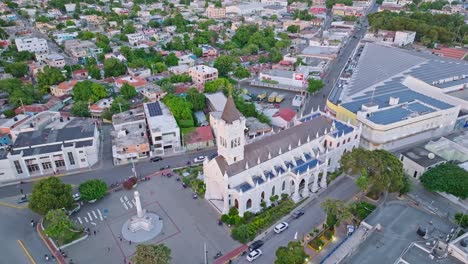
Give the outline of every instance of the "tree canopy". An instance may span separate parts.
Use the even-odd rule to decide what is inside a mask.
[[[322,80],[318,80],[313,78],[309,78],[311,79],[308,79],[308,84],[307,91],[310,93],[314,93],[318,91],[324,87],[324,84]]]
[[[204,109],[206,105],[206,98],[204,94],[199,92],[196,88],[191,88],[187,91],[186,100],[191,104],[193,112],[194,111],[199,111]]]
[[[239,60],[234,57],[227,55],[221,55],[216,58],[214,62],[213,67],[217,69],[218,71],[219,76],[227,76],[229,72],[234,70],[235,66],[238,62],[238,61]]]
[[[251,76],[251,73],[245,68],[241,66],[239,66],[234,70],[233,75],[238,78],[241,79],[247,78]]]
[[[68,215],[66,214],[64,210],[60,209],[54,209],[47,212],[44,219],[45,230],[44,231],[48,236],[61,242],[68,241],[73,238],[74,234],[74,223],[70,220]]]
[[[466,199],[468,196],[468,172],[455,164],[451,163],[446,163],[437,166],[427,171],[420,177],[420,181],[427,190],[435,192],[445,192],[456,196],[462,199]]]
[[[9,94],[9,98],[8,99],[9,103],[16,107],[20,106],[21,104],[28,105],[33,103],[41,99],[40,95],[35,87],[29,84],[23,84],[20,79],[12,78],[8,79],[0,80],[0,90],[5,92]]]
[[[49,211],[55,209],[68,208],[73,202],[71,185],[62,183],[58,178],[54,177],[51,177],[37,181],[33,186],[32,192],[29,198],[29,208],[33,211],[41,215],[45,215]]]
[[[404,179],[403,166],[399,159],[386,150],[374,150],[372,151],[361,148],[357,148],[352,151],[344,154],[341,159],[341,164],[345,172],[349,171],[353,173],[360,173],[365,170],[367,172],[370,192],[377,195],[384,191],[399,192],[404,187]]]
[[[328,198],[323,203],[322,201],[321,207],[325,212],[327,215],[327,224],[331,228],[341,223],[341,221],[345,220],[351,217],[351,213],[350,208],[344,201],[335,199]],[[333,221],[329,220],[333,218]]]
[[[171,263],[171,249],[163,244],[155,244],[157,245],[151,244],[147,245],[143,244],[138,244],[136,247],[136,251],[132,257],[132,261],[139,264],[167,264]]]
[[[89,117],[90,115],[89,106],[87,102],[85,101],[78,101],[76,102],[75,102],[70,110],[70,111],[73,116],[82,117]]]
[[[84,80],[84,81],[76,83],[74,87],[73,88],[73,99],[76,101],[81,101],[93,103],[101,99],[108,97],[108,93],[106,88],[102,85],[98,83],[87,80]]]
[[[104,62],[104,71],[105,77],[115,77],[120,76],[126,73],[127,69],[124,63],[123,63],[119,60],[115,58],[109,58],[111,59],[106,59]]]
[[[288,243],[287,247],[279,247],[276,252],[276,259],[274,263],[277,264],[303,264],[308,255],[304,252],[304,248],[300,241],[292,241]]]
[[[43,70],[37,74],[37,83],[39,88],[39,92],[42,94],[46,94],[50,92],[50,86],[53,85],[59,84],[59,83],[64,81],[65,77],[59,69],[53,67],[47,66],[45,66]]]
[[[123,98],[128,100],[134,98],[138,94],[135,88],[131,85],[127,83],[124,83],[120,89],[120,93],[123,97]]]
[[[13,77],[19,78],[23,77],[28,74],[29,70],[29,68],[27,64],[20,62],[16,62],[14,63],[10,63],[5,66],[5,72],[12,74]]]
[[[192,112],[192,105],[183,98],[172,94],[168,94],[163,98],[163,102],[165,103],[172,113],[177,121],[179,126],[182,127],[192,127],[194,126],[194,122]]]
[[[232,88],[232,84],[230,83],[228,79],[224,78],[218,78],[218,79],[206,82],[204,88],[204,92],[207,93],[215,93],[219,91],[223,91],[227,94],[228,90]]]
[[[108,187],[106,183],[103,181],[99,179],[92,179],[84,182],[79,185],[79,191],[82,199],[86,201],[88,201],[100,199],[106,195]]]

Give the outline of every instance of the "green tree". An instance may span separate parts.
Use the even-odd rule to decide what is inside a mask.
[[[456,213],[454,217],[455,217],[455,222],[463,228],[468,228],[468,215],[466,214],[460,213]]]
[[[88,75],[92,77],[93,79],[100,80],[102,78],[100,69],[96,66],[94,65],[90,65],[92,66],[87,67],[88,71]]]
[[[14,77],[19,78],[23,77],[28,74],[29,70],[29,68],[27,64],[20,62],[16,62],[14,63],[10,63],[6,65],[4,69],[5,71],[6,72],[12,74]]]
[[[291,33],[299,33],[300,31],[300,27],[296,25],[291,25],[287,27],[287,31]]]
[[[138,94],[135,88],[131,85],[127,83],[124,83],[120,89],[120,93],[123,97],[123,98],[128,100],[134,98]]]
[[[340,200],[327,198],[323,203],[322,201],[321,207],[325,212],[328,216],[326,217],[331,216],[336,218],[336,224],[334,225],[338,226],[341,222],[342,221],[348,219],[352,216],[350,209],[350,207],[344,201]],[[328,226],[331,228],[334,226]]]
[[[232,88],[232,84],[230,83],[228,79],[222,78],[218,78],[218,79],[211,81],[205,83],[204,92],[207,93],[215,93],[219,91],[227,91]]]
[[[164,72],[167,71],[168,68],[165,63],[161,62],[158,62],[154,64],[154,71],[158,73]]]
[[[362,195],[361,196],[361,197],[366,194],[370,185],[370,184],[367,171],[364,167],[364,169],[362,169],[361,174],[356,180],[356,184],[360,190]]]
[[[108,93],[106,88],[102,85],[88,80],[83,80],[85,81],[79,82],[73,87],[73,99],[76,101],[80,101],[93,103],[101,99],[108,97]]]
[[[15,116],[16,115],[14,110],[12,109],[8,109],[4,111],[3,114],[6,118],[11,118]]]
[[[92,32],[87,30],[85,31],[80,31],[78,34],[77,38],[81,40],[89,40],[94,38],[95,36],[96,35]]]
[[[315,93],[324,87],[324,84],[322,80],[319,80],[311,78],[309,79],[308,80],[308,84],[307,91],[314,94]]]
[[[192,105],[192,110],[195,111],[199,111],[204,109],[206,105],[206,98],[204,94],[199,92],[196,88],[190,88],[187,92],[186,100]]]
[[[88,107],[88,103],[84,101],[76,101],[73,105],[70,111],[73,116],[82,117],[89,117],[90,115],[89,109]]]
[[[233,73],[236,78],[242,79],[247,78],[251,76],[250,72],[245,68],[241,66],[240,66],[236,68]]]
[[[176,91],[176,87],[170,82],[166,82],[161,85],[161,89],[165,92],[169,94],[174,94]]]
[[[305,259],[307,258],[307,254],[304,252],[304,248],[300,241],[292,241],[288,243],[287,247],[279,247],[276,252],[276,257],[275,264],[301,264],[305,263]]]
[[[163,244],[148,244],[150,245],[138,244],[135,252],[132,258],[132,262],[140,264],[167,264],[171,263],[171,249]]]
[[[29,198],[29,208],[33,211],[41,215],[45,215],[49,211],[54,209],[69,208],[73,202],[71,185],[62,183],[58,178],[54,177],[50,177],[38,181],[33,185],[32,192]]]
[[[128,103],[128,100],[126,100],[121,96],[117,96],[113,101],[110,108],[113,114],[123,112],[129,110],[131,105],[129,101]]]
[[[451,163],[446,163],[437,166],[427,171],[420,177],[420,181],[427,190],[434,192],[445,192],[456,196],[462,199],[466,199],[468,196],[468,172],[463,169],[455,164]]]
[[[167,56],[165,60],[165,64],[169,67],[173,66],[177,66],[179,61],[179,58],[175,55],[176,54],[172,52],[168,55]]]
[[[271,62],[276,63],[277,63],[283,59],[283,55],[277,48],[273,48],[273,50],[272,48],[269,54],[269,58]]]
[[[53,85],[59,84],[59,83],[64,81],[65,79],[64,75],[62,73],[59,69],[53,67],[47,66],[46,65],[41,73],[40,71],[37,75],[37,83],[39,88],[39,92],[42,94],[46,94],[50,92],[50,86]]]
[[[239,62],[238,61],[237,59],[231,56],[227,55],[219,55],[215,60],[213,66],[215,68],[218,70],[219,76],[227,76],[229,72],[234,70],[235,65]]]
[[[122,33],[125,34],[132,34],[136,32],[136,28],[134,26],[133,22],[128,22],[130,23],[126,23],[122,29]]]
[[[106,183],[103,181],[99,179],[91,179],[93,180],[88,180],[84,182],[79,185],[79,191],[82,199],[86,201],[88,201],[97,200],[102,198],[106,195],[108,187]]]
[[[62,243],[70,240],[74,237],[74,233],[79,231],[74,229],[74,223],[70,220],[68,215],[66,214],[64,210],[60,209],[53,209],[49,210],[45,216],[44,221],[45,228],[44,232],[50,237]]]
[[[126,73],[127,69],[124,63],[123,63],[119,60],[115,58],[109,58],[104,61],[104,73],[105,77],[117,77],[122,75]]]
[[[341,164],[345,172],[358,173],[363,171],[364,168],[367,171],[369,180],[369,189],[372,194],[377,196],[382,192],[399,192],[404,186],[404,179],[403,166],[399,159],[394,156],[389,152],[385,150],[374,150],[372,151],[359,148],[344,154],[341,159]]]

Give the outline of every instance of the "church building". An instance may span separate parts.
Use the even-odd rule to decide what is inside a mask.
[[[230,207],[236,206],[241,217],[246,211],[255,213],[261,210],[261,202],[265,202],[267,206],[271,204],[271,196],[277,196],[279,200],[283,194],[290,196],[296,203],[309,196],[310,192],[315,192],[327,187],[327,174],[338,169],[341,156],[346,152],[358,147],[361,129],[346,123],[341,122],[330,116],[317,110],[309,115],[296,119],[293,126],[287,129],[257,137],[248,141],[246,137],[246,119],[236,108],[233,98],[229,96],[222,113],[212,113],[210,122],[215,134],[218,152],[218,156],[210,160],[205,160],[203,168],[205,177],[206,189],[205,198],[222,214],[228,213]]]

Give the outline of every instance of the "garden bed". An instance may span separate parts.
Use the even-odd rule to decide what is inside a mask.
[[[197,166],[181,168],[182,169],[175,169],[174,172],[178,174],[182,179],[183,184],[184,183],[192,189],[198,196],[203,198],[206,190],[206,188],[205,184],[203,180],[198,178],[199,174],[203,172],[203,166],[201,165],[197,165]],[[185,174],[186,176],[183,175]]]
[[[239,217],[237,209],[231,207],[230,214],[222,216],[221,220],[226,223],[235,227],[231,231],[233,238],[242,243],[246,243],[254,239],[259,234],[274,224],[283,217],[288,214],[297,207],[300,203],[295,204],[292,200],[285,198],[278,202],[276,206],[269,207],[256,214],[253,214],[249,212],[244,213],[244,217]]]
[[[319,233],[312,239],[307,243],[309,247],[313,250],[317,252],[319,252],[329,244],[333,239],[334,235],[334,231],[329,229],[324,229],[323,231]]]

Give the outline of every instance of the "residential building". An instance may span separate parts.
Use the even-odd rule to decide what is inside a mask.
[[[47,55],[46,54],[45,61],[50,67],[60,68],[62,68],[66,65],[65,60],[63,56],[56,53],[52,53]]]
[[[332,90],[327,101],[327,111],[344,121],[350,120],[351,123],[362,126],[361,145],[366,148],[373,149],[397,149],[418,142],[445,135],[452,132],[459,123],[462,130],[467,121],[468,105],[462,95],[455,95],[463,87],[468,86],[468,63],[404,49],[378,45],[374,43],[367,43],[358,47],[350,62],[350,68],[345,69],[340,79]]]
[[[217,50],[213,47],[209,45],[201,45],[202,52],[202,56],[205,57],[217,56]]]
[[[284,108],[280,109],[267,109],[272,111],[264,111],[264,115],[265,113],[270,119],[272,127],[273,126],[278,128],[285,129],[290,127],[294,125],[294,121],[296,120],[296,111],[293,110],[289,108]]]
[[[185,65],[189,67],[193,67],[195,64],[195,60],[191,57],[195,55],[184,55],[179,57],[178,66],[182,66]]]
[[[72,72],[72,79],[83,80],[88,78],[88,70],[86,69],[79,69]]]
[[[25,114],[32,115],[46,111],[58,111],[63,108],[65,103],[71,99],[71,97],[69,96],[64,96],[59,98],[52,95],[46,103],[39,103],[28,105],[23,105],[15,109],[15,113],[18,114],[22,113]]]
[[[334,6],[333,4],[332,11],[333,15],[340,16],[363,16],[364,14],[365,9],[364,7],[356,6],[347,6],[343,4],[335,4]]]
[[[68,127],[58,129],[50,128],[20,133],[13,144],[11,152],[5,157],[10,163],[13,172],[16,178],[27,178],[33,176],[63,173],[70,170],[89,169],[99,161],[99,147],[100,143],[99,136],[99,132],[96,126],[87,124],[87,125]]]
[[[71,39],[73,40],[68,40],[64,41],[64,48],[66,52],[70,54],[73,58],[77,59],[81,59],[85,57],[92,56],[96,55],[98,53],[102,53],[102,49],[98,48],[97,47],[93,42],[86,40],[82,41],[77,39]]]
[[[109,98],[105,98],[98,101],[90,106],[89,109],[91,116],[94,117],[98,118],[101,117],[103,110],[110,107],[113,101],[113,98],[111,97]]]
[[[130,45],[135,46],[139,44],[139,42],[143,40],[144,39],[144,35],[140,33],[134,33],[132,34],[127,34],[126,36],[128,37],[128,41]]]
[[[246,3],[248,4],[243,4],[228,6],[226,6],[226,13],[234,13],[238,15],[249,15],[253,14],[260,13],[264,10],[263,9],[264,4],[260,3]]]
[[[150,150],[150,146],[147,133],[147,129],[144,111],[142,107],[138,108],[113,115],[112,119],[114,130],[112,133],[112,152],[114,165],[118,165],[127,164],[132,161],[148,157]]]
[[[57,43],[62,44],[64,41],[76,39],[78,35],[78,33],[76,32],[64,32],[60,33],[57,33],[53,35],[53,37],[56,41]]]
[[[46,40],[45,39],[35,38],[18,38],[14,40],[18,51],[26,51],[34,53],[48,53],[48,45]]]
[[[207,102],[207,107],[210,112],[222,112],[225,106],[227,99],[223,92],[215,92],[217,93],[205,94]]]
[[[55,96],[58,97],[66,95],[71,95],[72,93],[73,88],[78,82],[78,80],[73,79],[71,80],[60,83],[61,84],[51,86],[50,89],[51,93]]]
[[[461,60],[465,59],[468,53],[468,49],[462,48],[454,48],[440,47],[436,49],[432,49],[432,53],[439,56],[447,58],[458,59],[456,60]]]
[[[151,70],[148,68],[130,68],[129,66],[128,70],[128,74],[132,76],[133,77],[147,78],[147,77],[151,76]]]
[[[209,81],[216,80],[218,77],[218,70],[215,68],[203,65],[199,65],[189,68],[189,74],[192,78],[193,83],[197,85],[203,85],[207,82]]]
[[[29,116],[24,114],[18,114],[12,118],[6,119],[0,119],[0,134],[9,134],[11,139],[14,140],[14,138],[11,132],[11,130],[18,126],[19,126],[29,118]]]
[[[416,32],[412,31],[396,31],[395,36],[394,43],[399,46],[404,46],[413,44],[414,41],[416,36]]]
[[[134,87],[135,87],[136,90],[139,90],[139,88],[148,84],[148,83],[144,78],[136,76],[123,76],[125,77],[120,77],[115,79],[114,83],[117,89],[120,90],[121,87],[126,83]]]
[[[214,139],[214,137],[210,126],[200,126],[202,127],[198,127],[192,132],[187,134],[184,138],[184,144],[187,150],[191,151],[194,150],[201,150],[206,148],[210,148],[215,146]]]
[[[153,154],[158,155],[163,155],[171,152],[175,152],[180,151],[181,147],[180,130],[174,117],[167,107],[161,102],[154,102],[150,103],[144,103],[144,110],[147,123],[150,134],[151,142],[153,150]]]
[[[140,93],[149,100],[153,102],[155,101],[159,101],[166,93],[162,90],[160,86],[157,85],[152,83],[148,83],[148,84],[138,87],[137,91]]]
[[[418,178],[428,170],[438,165],[446,162],[444,159],[436,154],[429,151],[422,146],[417,146],[410,149],[401,152],[400,157],[400,161],[402,162],[405,173],[409,176],[414,178]]]
[[[262,82],[274,84],[277,84],[281,86],[290,86],[300,88],[304,88],[307,84],[308,72],[289,71],[287,70],[271,69],[273,70],[268,70],[260,73],[259,78]]]
[[[226,9],[225,7],[221,7],[219,8],[212,5],[206,8],[206,16],[211,19],[221,19],[226,17]]]
[[[327,175],[329,171],[333,171],[338,168],[340,159],[343,153],[351,150],[358,146],[359,142],[360,130],[352,125],[340,122],[320,112],[316,112],[300,120],[296,120],[296,125],[288,129],[269,135],[258,137],[250,143],[247,143],[245,134],[246,120],[235,107],[234,99],[230,96],[221,115],[211,124],[215,132],[218,151],[218,156],[213,159],[204,161],[203,168],[205,177],[206,191],[205,197],[221,214],[226,214],[231,207],[236,207],[241,217],[247,212],[255,213],[260,211],[262,202],[269,206],[271,202],[270,198],[276,195],[280,197],[284,194],[292,197],[293,201],[297,202],[308,197],[311,192],[316,193],[320,188],[327,188]]]

